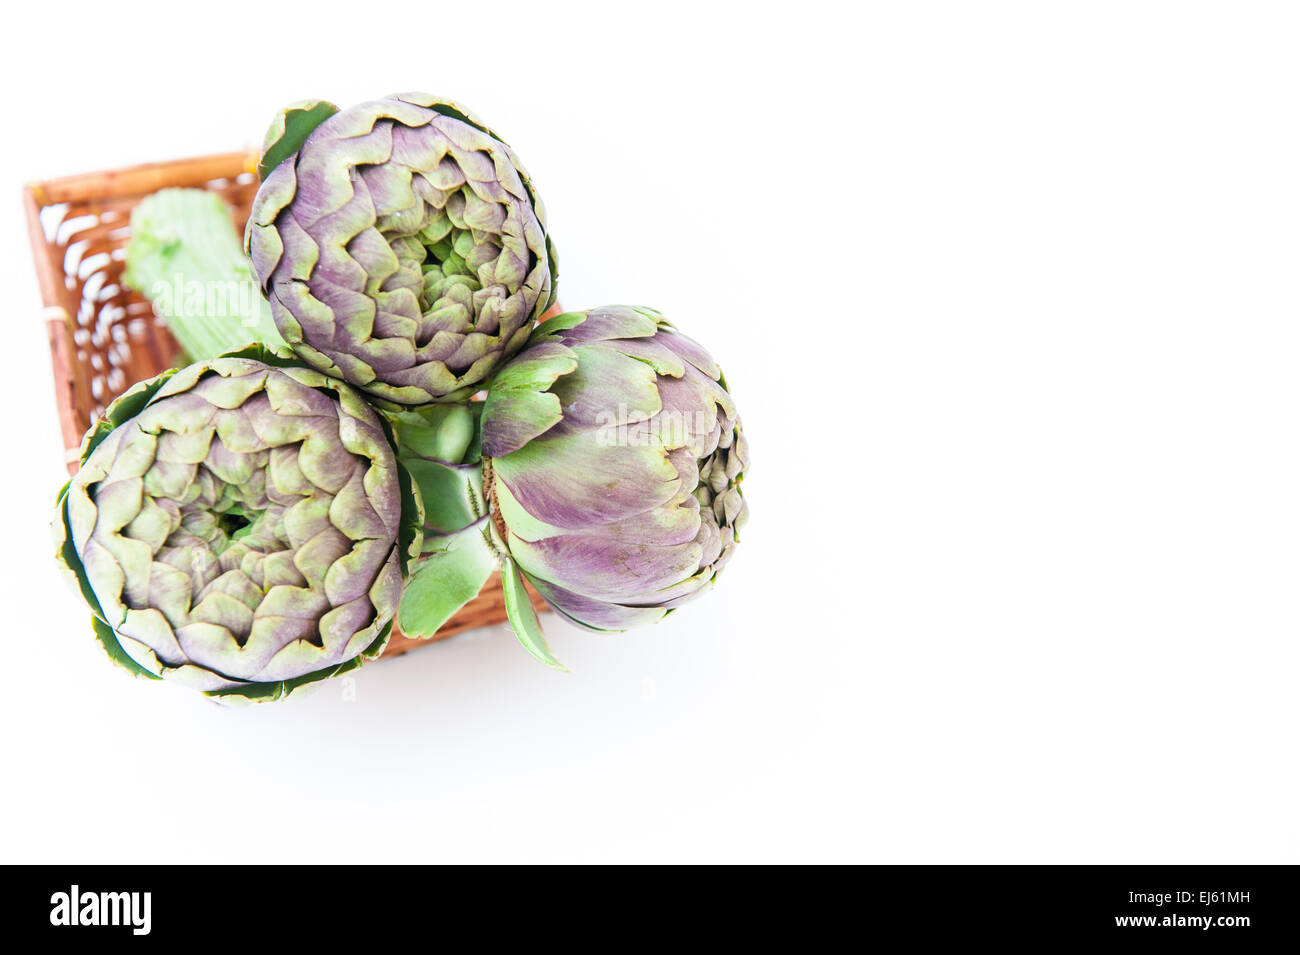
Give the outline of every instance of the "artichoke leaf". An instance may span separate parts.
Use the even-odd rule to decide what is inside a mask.
[[[481,470],[478,465],[450,465],[437,461],[418,459],[408,459],[403,462],[415,483],[425,504],[424,528],[426,553],[439,549],[439,536],[458,532],[484,516],[486,508],[482,498],[482,483]]]
[[[524,586],[520,572],[512,560],[505,560],[503,569],[502,582],[508,619],[521,645],[538,660],[547,665],[565,672],[570,672],[553,654],[546,640],[536,611]]]
[[[408,456],[412,454],[452,464],[468,463],[475,441],[481,404],[474,405],[462,404],[440,404],[417,410],[389,413],[399,448]]]
[[[125,652],[117,638],[116,632],[100,619],[92,615],[91,622],[95,638],[111,661],[136,677],[154,680],[162,680],[161,676],[147,669]]]
[[[417,639],[429,639],[462,607],[480,592],[496,567],[496,558],[485,537],[487,517],[458,532],[435,540],[433,552],[420,561],[405,586],[397,614],[397,625],[406,636]]]
[[[273,169],[290,156],[297,153],[302,144],[316,127],[338,111],[338,107],[326,101],[304,100],[287,107],[278,115],[267,133],[258,167],[259,177],[264,181]]]

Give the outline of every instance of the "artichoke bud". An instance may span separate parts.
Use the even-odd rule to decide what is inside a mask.
[[[527,347],[502,369],[489,386],[481,427],[485,489],[496,527],[513,562],[553,608],[585,627],[600,630],[619,630],[658,619],[708,588],[731,557],[747,514],[741,486],[749,455],[735,403],[712,356],[651,309],[612,306],[560,315],[536,327]]]
[[[532,324],[555,302],[556,262],[541,204],[528,175],[511,148],[471,114],[449,102],[423,94],[401,94],[337,111],[329,104],[311,101],[287,108],[272,126],[263,155],[264,179],[255,198],[245,237],[246,248],[281,335],[310,366],[344,379],[390,406],[418,406],[470,397],[526,340]],[[480,299],[476,293],[489,285],[493,292]]]
[[[81,467],[59,498],[55,524],[60,560],[76,579],[95,619],[95,632],[112,658],[135,673],[180,682],[220,698],[275,699],[304,684],[346,671],[382,652],[398,607],[404,577],[421,549],[423,506],[396,456],[389,430],[376,411],[347,385],[261,348],[169,371],[137,386],[113,403],[86,438]]]

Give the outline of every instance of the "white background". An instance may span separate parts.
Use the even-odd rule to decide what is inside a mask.
[[[252,4],[77,7],[59,2],[6,10],[0,250],[8,334],[3,361],[3,689],[0,693],[0,860],[37,862],[469,860],[1016,862],[1297,862],[1297,615],[1300,560],[1300,274],[1300,34],[1285,5],[1082,3],[828,5],[651,4],[637,11],[558,4]],[[568,676],[538,666],[498,627],[362,669],[350,704],[335,685],[280,705],[229,711],[186,691],[127,678],[105,663],[54,567],[46,522],[63,473],[46,346],[17,189],[24,180],[255,145],[279,105],[313,95],[345,104],[408,88],[450,95],[480,114],[516,146],[547,201],[568,307],[620,302],[655,305],[719,357],[741,405],[754,453],[747,538],[715,593],[647,631],[601,638],[546,621]]]

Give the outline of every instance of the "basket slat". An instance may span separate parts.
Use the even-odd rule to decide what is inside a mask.
[[[78,175],[28,185],[24,190],[25,213],[47,325],[59,421],[70,473],[76,473],[81,436],[112,400],[136,382],[173,366],[179,347],[148,301],[122,284],[131,212],[143,197],[165,187],[204,188],[217,193],[232,206],[236,227],[242,232],[258,185],[255,174],[256,154],[233,152]],[[482,591],[441,628],[434,640],[471,629],[507,621],[499,574],[494,574]],[[431,641],[413,640],[395,629],[384,656],[397,655]],[[540,597],[529,587],[530,598],[540,612],[547,609]]]
[[[38,184],[37,200],[43,205],[85,202],[95,203],[123,197],[133,200],[166,187],[177,186],[202,187],[211,182],[226,179],[232,180],[243,174],[254,174],[257,160],[256,153],[241,151],[208,156],[144,164],[124,169],[102,171],[70,176]]]

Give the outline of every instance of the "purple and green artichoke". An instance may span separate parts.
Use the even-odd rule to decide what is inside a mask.
[[[555,300],[556,257],[547,234],[543,206],[514,151],[478,119],[452,103],[425,94],[401,94],[341,110],[320,100],[296,104],[283,111],[268,134],[260,165],[264,180],[254,202],[244,241],[282,337],[306,363],[386,401],[407,407],[463,399],[478,391],[498,367],[525,344],[534,323]]]
[[[721,371],[709,354],[652,310],[617,306],[560,315],[536,327],[528,346],[499,372],[490,385],[480,424],[485,487],[500,544],[525,577],[554,609],[580,625],[596,630],[620,630],[656,620],[708,588],[732,556],[747,513],[741,485],[749,456],[737,409]]]
[[[388,640],[410,561],[420,552],[421,501],[398,462],[387,425],[349,385],[256,347],[234,356],[200,362],[138,384],[114,402],[84,440],[81,469],[60,494],[55,525],[59,559],[74,576],[93,614],[96,634],[111,658],[137,675],[173,680],[217,697],[276,699],[301,685],[336,675],[379,655]]]

